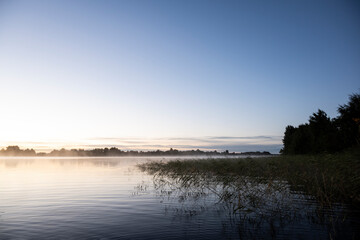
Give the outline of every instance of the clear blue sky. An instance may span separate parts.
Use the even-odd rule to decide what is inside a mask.
[[[133,1],[0,1],[0,104],[2,113],[0,119],[0,147],[15,144],[43,149],[47,147],[116,145],[120,147],[146,149],[174,146],[179,148],[230,149],[231,151],[258,150],[278,151],[286,124],[296,125],[306,122],[309,116],[319,108],[335,118],[338,105],[346,103],[349,94],[360,90],[360,3],[356,1]]]

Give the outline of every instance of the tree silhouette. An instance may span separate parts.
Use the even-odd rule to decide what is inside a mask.
[[[337,125],[340,130],[341,134],[341,138],[343,142],[344,147],[359,146],[360,144],[360,94],[352,94],[349,98],[349,104],[339,105],[338,111],[340,115],[336,120]]]
[[[313,136],[313,140],[312,153],[330,152],[334,152],[340,149],[339,146],[339,142],[337,138],[338,134],[338,131],[333,121],[332,122],[325,112],[319,109],[318,112],[313,114],[309,119],[309,125],[311,132]]]
[[[360,94],[352,94],[349,98],[349,104],[341,105],[338,109],[339,114],[338,118],[330,119],[324,111],[319,109],[309,117],[309,123],[300,125],[298,127],[288,126],[286,127],[283,140],[284,147],[281,151],[282,154],[313,154],[326,152],[331,153],[339,151],[350,147],[359,146],[360,144]]]
[[[27,149],[23,150],[18,146],[9,146],[5,149],[1,149],[0,151],[0,155],[9,156],[35,156],[36,154],[35,150],[31,149]]]

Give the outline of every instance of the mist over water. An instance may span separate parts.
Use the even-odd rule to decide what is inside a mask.
[[[263,196],[268,203],[274,200],[278,202],[277,208],[282,209],[281,213],[270,215],[259,205],[259,210],[246,215],[234,213],[230,207],[232,198],[218,198],[225,188],[214,181],[197,185],[185,184],[181,181],[164,176],[154,176],[140,170],[136,165],[152,161],[166,161],[180,158],[178,157],[155,157],[132,158],[0,158],[0,239],[131,239],[215,239],[226,238],[230,239],[247,238],[282,238],[297,237],[311,239],[328,239],[329,226],[326,221],[322,223],[317,215],[305,215],[314,212],[316,204],[304,196],[294,194],[285,186],[281,191],[273,192]],[[350,216],[339,224],[335,222],[337,235],[348,237],[345,232],[353,232],[353,223]],[[303,210],[291,215],[286,207],[296,202],[292,207]],[[262,187],[253,185],[254,194]],[[225,189],[231,194],[231,188]],[[181,158],[185,160],[195,157]]]

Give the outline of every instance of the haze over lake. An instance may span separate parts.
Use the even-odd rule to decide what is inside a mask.
[[[297,238],[316,239],[327,239],[330,225],[320,221],[314,211],[316,204],[296,193],[290,194],[289,189],[279,192],[275,195],[267,195],[269,203],[275,197],[279,206],[258,206],[262,213],[233,213],[229,207],[229,202],[221,200],[217,194],[221,192],[221,185],[218,192],[211,192],[205,188],[185,188],[169,178],[159,178],[141,171],[136,165],[152,161],[167,161],[179,158],[124,158],[43,158],[36,157],[32,158],[0,158],[0,239],[7,239],[114,239],[218,239],[223,238],[236,239],[240,237],[270,239],[275,237],[279,239]],[[344,221],[334,223],[338,236],[350,237],[346,234],[354,234],[356,223],[353,218],[357,213],[353,213]],[[275,214],[273,208],[282,207],[282,213],[271,216],[267,213]]]

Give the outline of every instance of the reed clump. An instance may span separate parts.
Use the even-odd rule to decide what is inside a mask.
[[[347,204],[360,209],[360,150],[353,150],[344,153],[334,154],[308,155],[286,156],[278,156],[262,158],[199,159],[180,161],[180,160],[165,162],[150,162],[138,166],[143,170],[155,175],[168,176],[174,178],[181,176],[182,181],[186,184],[188,182],[196,182],[199,177],[204,178],[208,178],[225,184],[238,179],[250,178],[260,183],[270,185],[276,181],[287,182],[292,192],[299,192],[311,196],[319,202],[321,206],[330,207],[334,204]]]

